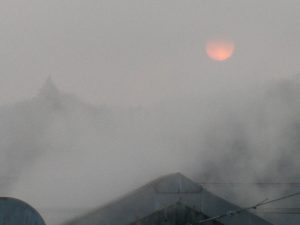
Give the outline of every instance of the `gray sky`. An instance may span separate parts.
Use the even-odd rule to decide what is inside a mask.
[[[248,1],[190,0],[0,0],[0,187],[0,195],[10,195],[28,201],[41,212],[49,225],[58,224],[77,213],[105,203],[161,175],[179,171],[196,178],[203,174],[213,178],[217,173],[231,175],[236,179],[256,180],[258,175],[274,178],[279,174],[292,180],[298,179],[299,149],[300,132],[298,128],[300,107],[299,94],[299,78],[283,83],[269,82],[285,77],[290,77],[300,72],[300,0],[254,0]],[[206,56],[204,44],[212,38],[226,38],[235,42],[235,52],[229,60],[222,62],[213,61]],[[53,87],[29,101],[22,101],[37,95],[49,75],[51,75],[60,92]],[[156,105],[129,111],[108,106],[98,107],[102,102],[108,105],[149,105],[160,102]],[[61,94],[65,92],[74,94],[83,102],[72,96]],[[259,192],[257,199],[263,199]],[[20,101],[19,104],[5,105]]]
[[[250,82],[259,83],[267,79],[290,76],[299,72],[300,46],[300,3],[296,0],[223,1],[219,0],[153,0],[149,1],[143,0],[22,0],[0,0],[0,27],[1,31],[0,52],[0,104],[18,101],[35,95],[47,77],[51,74],[57,86],[61,89],[79,96],[84,100],[95,103],[123,104],[140,105],[179,95],[196,95],[203,89],[217,89],[225,87],[241,87]],[[216,37],[227,37],[235,42],[236,50],[233,57],[224,63],[214,62],[207,58],[204,49],[205,40]]]

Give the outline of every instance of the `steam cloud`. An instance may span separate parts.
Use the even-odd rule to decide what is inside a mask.
[[[1,195],[9,195],[24,199],[40,209],[48,224],[57,224],[75,215],[84,213],[94,207],[105,203],[161,175],[178,171],[199,181],[255,182],[260,181],[299,181],[298,167],[300,158],[299,149],[300,143],[300,98],[298,77],[291,80],[285,80],[260,89],[246,91],[244,95],[234,92],[224,95],[205,96],[193,99],[184,98],[162,103],[153,107],[124,109],[106,106],[93,106],[83,102],[73,96],[60,92],[49,79],[38,96],[28,101],[1,107],[0,112],[0,142],[1,154],[0,175]],[[247,203],[251,200],[233,190],[226,194],[232,198],[243,198]],[[259,197],[265,194],[257,187],[256,193],[250,193]]]

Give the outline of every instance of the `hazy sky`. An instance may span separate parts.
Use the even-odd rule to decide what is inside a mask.
[[[255,87],[269,81],[284,77],[290,77],[300,72],[300,0],[231,0],[76,0],[0,0],[0,107],[0,182],[2,195],[9,193],[31,203],[39,209],[49,224],[58,224],[58,217],[72,217],[62,210],[78,206],[85,210],[110,200],[161,175],[178,171],[191,174],[210,172],[215,176],[217,171],[237,177],[237,171],[249,180],[248,175],[255,180],[257,175],[289,175],[292,181],[298,180],[299,157],[299,114],[300,110],[299,87],[295,80],[261,89]],[[222,62],[213,61],[206,56],[205,43],[212,38],[225,38],[235,42],[235,52],[229,60]],[[19,104],[4,105],[36,96],[49,74],[60,91],[74,94],[84,101],[60,93],[54,88],[48,93]],[[83,102],[90,102],[98,106],[102,103],[116,105],[145,105],[162,102],[144,111],[114,111],[114,107],[95,108]],[[1,177],[12,179],[10,183]],[[270,93],[256,93],[263,90]]]
[[[128,104],[138,105],[151,103],[162,99],[179,95],[193,95],[204,89],[218,89],[222,87],[240,87],[250,82],[259,83],[265,79],[290,76],[300,72],[300,25],[300,5],[298,0],[261,0],[253,1],[191,0],[132,0],[128,1],[120,0],[0,0],[0,27],[1,31],[0,52],[0,104],[18,101],[35,95],[47,77],[51,74],[57,86],[61,89],[79,96],[87,101],[95,103]],[[207,39],[225,37],[235,42],[236,48],[234,55],[230,60],[221,63],[212,61],[205,55],[204,46]]]

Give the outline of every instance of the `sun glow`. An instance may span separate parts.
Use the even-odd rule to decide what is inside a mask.
[[[231,57],[234,51],[234,43],[229,41],[215,40],[211,40],[206,43],[206,52],[209,57],[214,60],[219,61],[223,61]]]

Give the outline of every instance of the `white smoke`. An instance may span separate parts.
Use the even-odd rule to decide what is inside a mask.
[[[0,111],[1,185],[1,195],[9,195],[20,198],[30,203],[41,211],[48,224],[56,224],[103,204],[161,175],[179,171],[199,181],[207,181],[252,182],[266,180],[299,180],[297,169],[300,160],[299,151],[300,119],[299,85],[297,78],[265,86],[256,90],[252,87],[242,93],[233,90],[231,93],[200,96],[196,98],[184,98],[162,103],[150,108],[139,108],[123,109],[114,107],[89,105],[73,96],[60,92],[49,79],[38,96],[28,101],[2,107]],[[258,187],[253,196],[262,196]],[[228,193],[228,195],[242,197],[239,193]]]

